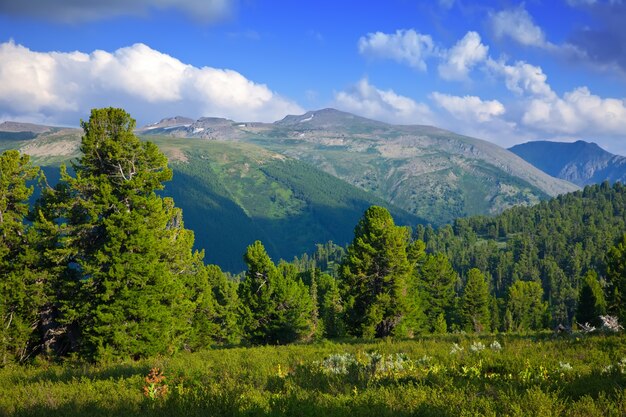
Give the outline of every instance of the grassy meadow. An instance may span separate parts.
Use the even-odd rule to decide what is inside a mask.
[[[548,332],[530,335],[494,335],[488,336],[454,335],[431,336],[409,341],[351,341],[263,347],[215,349],[192,353],[182,352],[170,356],[138,361],[94,365],[69,360],[59,364],[40,361],[24,366],[8,366],[0,370],[0,416],[175,416],[405,416],[414,415],[437,416],[541,416],[560,415],[583,416],[626,416],[626,338],[619,335],[578,335],[556,336]]]

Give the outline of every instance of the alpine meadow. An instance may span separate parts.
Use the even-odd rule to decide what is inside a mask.
[[[379,2],[196,0],[122,1],[24,0],[0,5],[0,417],[144,416],[323,417],[626,416],[626,53],[626,3],[618,0],[521,2],[391,0]]]

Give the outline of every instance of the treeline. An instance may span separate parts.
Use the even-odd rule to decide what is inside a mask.
[[[260,241],[249,246],[243,257],[248,268],[238,281],[231,279],[216,266],[205,265],[202,252],[193,251],[194,233],[184,228],[182,213],[171,200],[157,194],[172,176],[165,157],[153,143],[140,141],[133,133],[134,121],[123,109],[94,109],[88,122],[83,122],[82,155],[72,166],[72,175],[63,166],[59,183],[51,188],[42,173],[17,151],[7,151],[0,156],[0,356],[2,363],[27,361],[39,354],[54,358],[73,356],[98,361],[121,358],[138,358],[217,345],[248,344],[280,344],[328,337],[411,337],[428,332],[542,329],[554,322],[591,321],[608,310],[624,318],[621,293],[625,290],[626,239],[614,246],[624,229],[624,188],[603,185],[529,209],[514,209],[495,219],[470,218],[438,230],[420,227],[413,234],[409,228],[396,226],[387,209],[371,206],[356,226],[352,243],[345,250],[333,244],[318,245],[317,253],[287,262],[273,263]],[[43,190],[35,205],[28,205],[35,179]],[[570,254],[580,245],[580,256]]]

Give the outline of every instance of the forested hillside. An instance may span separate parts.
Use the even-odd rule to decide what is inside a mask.
[[[544,290],[544,299],[549,302],[551,323],[571,323],[576,311],[578,294],[585,275],[590,271],[595,271],[606,278],[607,270],[607,254],[610,248],[618,242],[626,231],[626,187],[620,183],[610,186],[607,181],[599,185],[587,186],[581,191],[563,195],[532,207],[515,207],[495,217],[473,217],[456,220],[453,225],[445,226],[436,231],[429,227],[416,227],[416,237],[425,241],[429,251],[445,253],[465,282],[470,268],[478,268],[489,275],[492,292],[499,297],[505,297],[508,289],[517,281],[539,282]],[[605,292],[612,291],[611,281],[601,280]]]

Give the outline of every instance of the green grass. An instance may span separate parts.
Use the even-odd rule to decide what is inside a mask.
[[[44,363],[0,369],[0,416],[107,416],[111,415],[200,416],[402,416],[416,415],[437,416],[541,416],[560,415],[583,416],[618,416],[626,414],[626,340],[623,336],[563,337],[556,338],[550,334],[524,336],[516,335],[477,336],[463,335],[433,336],[411,341],[349,341],[275,347],[235,348],[178,354],[172,357],[102,365],[92,365],[70,362],[61,365]],[[159,367],[167,378],[155,387],[167,384],[168,394],[151,399],[144,394],[145,378],[152,367]],[[347,358],[349,363],[344,369],[324,360],[338,354],[335,359]],[[497,340],[502,349],[489,347]]]

